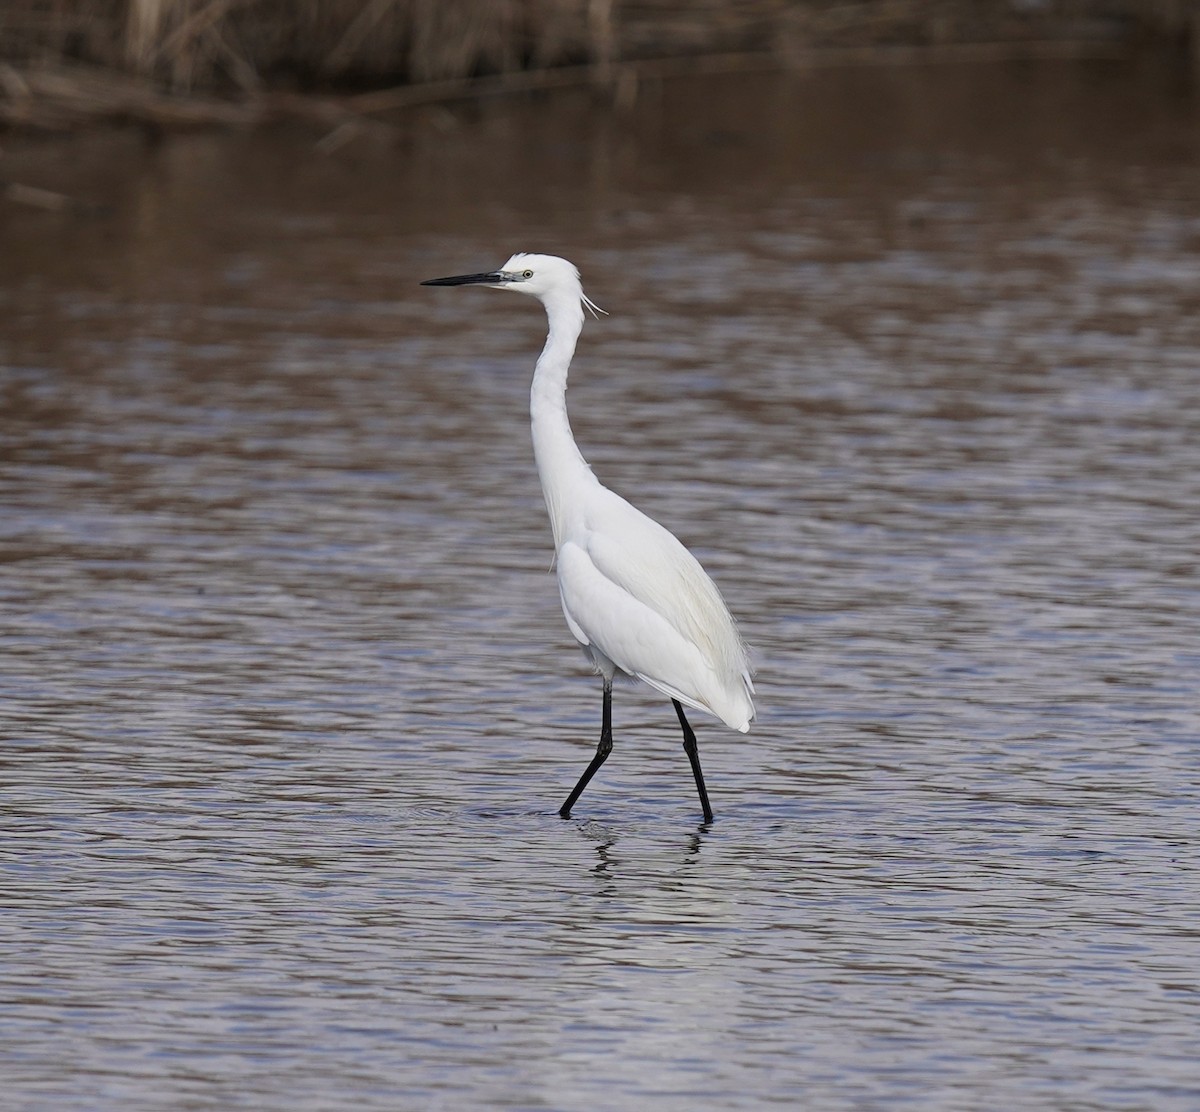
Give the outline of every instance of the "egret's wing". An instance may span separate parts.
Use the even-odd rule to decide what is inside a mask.
[[[697,701],[696,693],[709,669],[698,649],[657,612],[645,605],[599,571],[585,548],[573,542],[566,542],[559,551],[558,575],[564,613],[573,634],[585,644],[594,646],[626,673],[643,678],[653,678],[684,694],[689,704]]]
[[[605,490],[607,497],[593,516],[584,540],[586,551],[599,572],[630,595],[662,616],[674,629],[699,649],[719,676],[748,677],[747,654],[733,620],[717,588],[698,561],[673,534],[620,497]]]
[[[706,651],[665,615],[607,573],[607,568],[594,558],[591,543],[599,539],[592,534],[586,545],[571,541],[564,543],[559,552],[558,573],[563,610],[572,632],[581,643],[594,646],[621,669],[687,705],[714,713],[734,728],[745,730],[754,714],[740,669],[731,675],[716,668]],[[696,563],[668,532],[661,530],[692,563]],[[611,565],[615,555],[609,552],[607,562]]]

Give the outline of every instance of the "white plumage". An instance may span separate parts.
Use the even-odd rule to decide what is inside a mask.
[[[640,679],[674,700],[685,743],[707,822],[712,818],[693,734],[680,704],[709,712],[734,729],[746,733],[754,717],[753,688],[746,650],[719,592],[694,556],[669,531],[599,482],[577,448],[567,417],[565,398],[568,370],[584,320],[584,306],[596,309],[583,292],[576,267],[556,256],[518,253],[497,271],[432,280],[425,285],[479,284],[537,296],[546,309],[550,331],[537,363],[531,390],[531,415],[535,457],[553,531],[561,605],[569,628],[604,678],[604,717],[597,755],[560,811],[565,816],[611,748],[611,684],[618,671]]]

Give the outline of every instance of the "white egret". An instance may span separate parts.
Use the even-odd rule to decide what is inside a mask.
[[[612,749],[611,701],[613,680],[618,671],[644,681],[673,700],[706,822],[713,819],[693,731],[683,710],[686,706],[711,713],[733,729],[746,733],[754,716],[753,688],[746,650],[720,594],[697,560],[673,534],[603,485],[595,477],[575,443],[566,413],[565,394],[569,367],[584,320],[584,308],[597,309],[583,292],[577,268],[562,257],[518,252],[496,271],[429,280],[421,284],[443,286],[478,285],[524,293],[540,299],[548,316],[548,337],[536,364],[531,391],[532,434],[536,463],[553,531],[560,598],[567,625],[603,679],[602,728],[596,754],[559,811],[564,819]]]

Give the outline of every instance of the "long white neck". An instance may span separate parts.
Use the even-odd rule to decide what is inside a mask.
[[[556,549],[561,542],[565,518],[570,510],[568,492],[582,482],[595,482],[594,478],[573,437],[566,412],[565,394],[569,367],[583,323],[583,307],[579,295],[569,290],[547,295],[544,301],[550,331],[537,362],[531,389],[531,415],[533,443],[536,463],[553,530]]]

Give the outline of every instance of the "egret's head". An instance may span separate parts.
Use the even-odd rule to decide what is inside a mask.
[[[501,289],[510,289],[537,297],[541,300],[558,296],[574,297],[595,313],[602,312],[583,292],[577,268],[567,260],[556,256],[528,253],[516,253],[502,267],[494,271],[428,280],[421,285],[463,285],[474,284]]]

